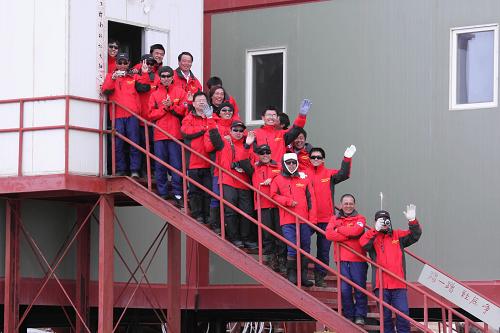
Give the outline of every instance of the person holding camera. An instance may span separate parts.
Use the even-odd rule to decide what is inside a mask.
[[[248,163],[250,157],[250,153],[249,149],[245,148],[245,134],[246,127],[242,121],[238,120],[233,121],[231,125],[229,135],[222,137],[213,118],[213,108],[208,106],[205,110],[205,114],[208,120],[208,136],[205,134],[205,146],[208,151],[212,149],[217,151],[217,155],[216,160],[220,162],[220,166],[230,171],[234,177],[223,171],[220,181],[223,187],[223,198],[249,215],[253,215],[253,194],[246,184],[250,182],[250,178],[243,168],[243,163]],[[224,212],[225,222],[228,239],[236,246],[240,248],[245,248],[251,252],[257,250],[257,246],[251,222],[246,218],[227,205],[224,205]]]
[[[416,206],[411,203],[403,213],[408,221],[409,229],[405,230],[398,229],[394,230],[392,224],[389,212],[382,210],[375,213],[375,229],[369,230],[362,235],[359,241],[364,250],[369,251],[370,255],[377,264],[390,271],[402,279],[406,279],[404,249],[405,248],[417,242],[421,236],[422,230],[416,216]],[[383,300],[406,315],[409,315],[409,311],[407,295],[407,284],[385,273],[382,274],[382,285],[376,268],[372,268],[372,283],[374,286],[374,292],[378,297],[381,285],[383,288]],[[394,324],[392,320],[392,311],[384,306],[384,333],[394,333]],[[409,321],[396,314],[396,325],[398,333],[410,333]]]
[[[115,126],[118,133],[126,137],[138,145],[140,144],[140,134],[138,118],[132,115],[129,111],[139,115],[141,111],[141,104],[139,94],[150,90],[148,71],[148,66],[144,63],[141,69],[142,75],[133,74],[128,70],[130,62],[127,53],[119,53],[116,58],[116,70],[112,73],[108,73],[102,87],[102,93],[108,96],[109,100],[117,103],[114,109]],[[125,142],[121,139],[115,136],[116,176],[122,176],[126,175],[127,167],[127,157],[125,149]],[[140,177],[141,161],[141,153],[134,147],[130,145],[129,160],[130,158],[129,167],[132,177]],[[113,117],[113,107],[109,107],[110,119]]]
[[[293,153],[285,153],[282,158],[282,172],[272,180],[270,193],[272,198],[277,202],[306,220],[316,224],[316,200],[313,189],[311,179],[303,173],[299,171],[297,154]],[[293,244],[297,244],[296,230],[299,226],[300,248],[309,253],[310,251],[311,233],[311,229],[308,224],[300,219],[296,225],[297,217],[284,209],[279,207],[280,223],[284,237]],[[290,282],[297,285],[297,250],[293,247],[287,245],[287,277]],[[302,255],[300,268],[302,285],[306,287],[310,287],[314,284],[308,278],[308,260]]]

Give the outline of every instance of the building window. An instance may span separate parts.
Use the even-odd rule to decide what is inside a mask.
[[[286,75],[286,48],[272,48],[274,49],[256,50],[251,50],[247,51],[246,66],[246,88],[245,119],[247,124],[262,124],[261,113],[266,106],[273,105],[283,112],[286,112],[285,103]]]
[[[498,24],[469,27],[455,28],[451,29],[450,96],[450,110],[487,108],[496,107],[498,103]]]

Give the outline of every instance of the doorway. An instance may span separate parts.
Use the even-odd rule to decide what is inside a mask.
[[[128,53],[130,59],[131,65],[137,64],[140,60],[142,53],[142,40],[143,32],[144,28],[142,27],[126,24],[112,21],[108,21],[108,41],[114,39],[119,41],[120,45],[119,53],[124,53],[122,52]]]

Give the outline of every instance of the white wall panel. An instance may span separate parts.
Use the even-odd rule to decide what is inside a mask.
[[[75,100],[71,100],[70,103],[70,125],[99,129],[99,125],[100,115],[99,105],[95,103]],[[103,112],[106,112],[106,108],[104,105]],[[104,120],[104,113],[103,118]]]
[[[99,169],[99,135],[96,133],[92,133],[74,130],[71,130],[69,134],[69,172],[73,173],[89,175],[98,175]]]
[[[20,108],[20,103],[10,103],[8,104],[0,104],[0,129],[15,128],[19,128],[20,114],[19,116]]]
[[[3,158],[0,164],[0,176],[10,176],[17,175],[18,170],[19,140],[19,133],[0,133],[0,145],[2,153]]]
[[[33,23],[34,37],[34,55],[33,53],[34,73],[34,96],[39,96],[60,95],[66,93],[67,63],[68,46],[67,41],[67,18],[67,7],[68,5],[66,0],[51,0],[49,1],[34,1],[35,19]],[[27,22],[23,18],[22,22]]]
[[[65,123],[65,100],[49,100],[51,101],[29,102],[25,103],[24,117],[23,120],[24,127],[64,125]]]
[[[104,2],[106,7],[105,12],[105,13],[108,18],[122,19],[126,19],[127,15],[127,0],[108,0]]]
[[[22,169],[24,175],[51,174],[64,173],[64,145],[65,139],[64,134],[64,130],[47,130],[48,131],[25,132],[23,138],[23,162]]]

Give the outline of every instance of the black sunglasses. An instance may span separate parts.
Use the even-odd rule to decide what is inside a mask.
[[[116,45],[108,45],[109,48],[118,50],[120,48]]]
[[[161,78],[170,78],[174,75],[170,75],[166,74],[168,75],[160,75]]]
[[[117,64],[120,65],[125,65],[129,64],[129,62],[125,60],[121,60],[117,61]]]
[[[234,128],[231,130],[234,132],[243,133],[244,131],[244,129],[240,129]]]
[[[271,151],[266,150],[264,151],[259,152],[259,155],[270,155],[271,153]]]
[[[223,108],[225,109],[221,109],[220,112],[232,112],[234,111],[228,108]]]
[[[147,61],[146,64],[150,66],[154,66],[156,63],[156,61]]]
[[[322,156],[314,155],[315,156],[310,156],[310,159],[319,160],[323,160],[323,157]]]
[[[295,164],[296,166],[297,162],[296,160],[289,160],[284,162],[286,163],[284,164],[290,165]]]

